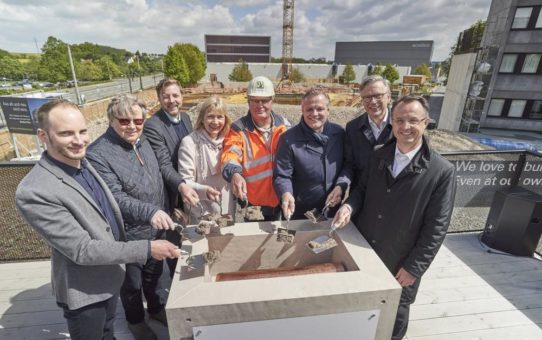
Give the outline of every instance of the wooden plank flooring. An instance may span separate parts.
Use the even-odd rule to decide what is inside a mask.
[[[443,246],[422,281],[416,302],[411,308],[410,323],[407,338],[411,340],[432,339],[438,340],[475,339],[501,340],[508,339],[542,339],[542,263],[539,259],[511,256],[487,252],[487,247],[479,242],[477,233],[449,234]]]
[[[423,278],[416,303],[411,308],[410,325],[407,335],[408,340],[459,340],[463,339],[520,340],[542,340],[542,262],[536,259],[517,257],[488,253],[479,242],[475,233],[448,235],[445,242],[433,264]],[[50,263],[46,261],[0,264],[0,339],[30,339],[69,339],[65,321],[51,294],[50,279]],[[119,302],[115,327],[117,340],[132,340]],[[160,339],[168,339],[167,330],[155,321],[150,321],[151,326],[159,333]]]
[[[0,340],[34,340],[69,339],[69,333],[61,311],[57,306],[53,297],[50,282],[50,261],[40,261],[36,262],[29,262],[0,264]],[[120,300],[116,311],[115,332],[116,340],[131,340],[135,339],[128,330]],[[169,339],[166,328],[156,321],[152,320],[149,324],[157,334],[160,340]]]

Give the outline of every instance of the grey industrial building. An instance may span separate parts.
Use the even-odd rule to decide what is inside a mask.
[[[482,84],[483,108],[480,119],[480,128],[492,128],[533,131],[542,132],[542,0],[516,0],[498,1],[494,0],[491,5],[480,52],[478,54],[478,64],[486,63],[490,68],[488,80]]]
[[[366,65],[371,64],[375,65],[379,63],[384,65],[389,64],[395,64],[403,66],[409,66],[413,69],[420,64],[430,64],[433,51],[433,41],[429,40],[422,40],[420,41],[371,41],[349,42],[336,42],[335,47],[335,57],[334,61],[339,64]]]
[[[231,35],[205,35],[205,49],[207,62],[237,62],[241,59],[247,62],[256,62],[267,63],[271,61],[271,36],[265,36]]]

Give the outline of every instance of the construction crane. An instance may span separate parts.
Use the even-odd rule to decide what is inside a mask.
[[[292,67],[293,45],[293,37],[294,15],[294,0],[283,0],[283,34],[282,57],[282,80],[286,80],[290,79],[291,75]]]

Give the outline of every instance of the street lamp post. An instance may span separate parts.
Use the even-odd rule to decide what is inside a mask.
[[[70,66],[75,89],[76,96],[77,98],[77,102],[79,106],[82,106],[81,96],[80,95],[78,85],[75,71],[72,57],[70,45],[68,43],[67,45],[68,53]]]

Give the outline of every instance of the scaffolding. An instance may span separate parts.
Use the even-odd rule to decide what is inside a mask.
[[[478,50],[475,65],[470,84],[459,128],[459,132],[478,132],[484,106],[488,92],[489,85],[494,72],[498,51],[498,46],[484,46]]]

